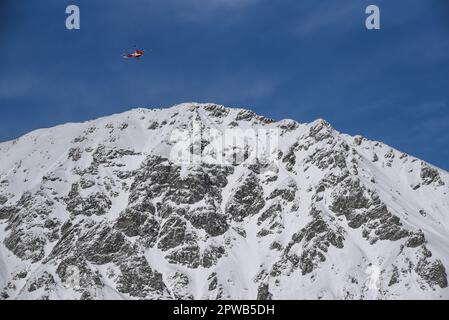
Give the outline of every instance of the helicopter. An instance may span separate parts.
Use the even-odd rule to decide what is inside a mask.
[[[136,48],[133,52],[127,53],[122,56],[125,59],[135,59],[140,60],[141,57],[144,56],[145,52],[142,50]]]

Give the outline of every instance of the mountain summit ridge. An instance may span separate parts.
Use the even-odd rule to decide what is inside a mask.
[[[449,264],[449,173],[381,143],[340,133],[322,118],[308,124],[288,119],[277,121],[258,115],[250,110],[229,108],[211,103],[185,103],[166,109],[150,109],[140,108],[82,123],[72,123],[34,131],[13,141],[0,143],[0,298],[9,299],[386,299],[426,298],[449,299],[447,271]],[[269,133],[274,135],[273,143],[259,155],[259,138]],[[233,142],[225,139],[227,134],[238,133]]]

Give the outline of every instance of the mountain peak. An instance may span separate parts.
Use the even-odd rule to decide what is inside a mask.
[[[0,144],[0,297],[6,299],[64,298],[195,299],[315,298],[342,299],[449,298],[446,269],[449,265],[448,235],[449,221],[449,174],[424,162],[381,143],[339,133],[325,120],[319,119],[307,125],[287,119],[276,122],[245,109],[236,109],[210,103],[185,103],[165,109],[137,109],[84,123],[68,124],[32,132],[14,141]]]

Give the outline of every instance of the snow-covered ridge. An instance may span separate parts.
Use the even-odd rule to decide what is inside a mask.
[[[308,298],[347,299],[449,298],[446,271],[449,265],[449,173],[381,143],[339,133],[321,118],[307,125],[291,120],[274,121],[244,109],[227,108],[213,104],[185,103],[166,109],[137,109],[83,123],[74,123],[34,131],[18,139],[0,144],[0,297],[7,299],[36,298],[101,299],[105,298],[146,299],[256,299]],[[219,135],[204,135],[212,129],[219,133],[230,129],[253,130],[275,130],[279,136],[273,160],[265,163],[251,159],[239,162],[178,164],[172,158],[174,132],[189,132],[196,122],[200,124],[201,140],[198,146],[186,139],[180,146],[185,153],[200,148],[203,157],[216,158]],[[256,147],[251,143],[241,150],[226,144],[221,152],[228,160],[238,153],[245,155]]]

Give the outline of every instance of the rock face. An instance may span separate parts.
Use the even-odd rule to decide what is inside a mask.
[[[408,299],[449,299],[447,271],[449,266],[449,174],[420,160],[359,136],[353,137],[336,132],[324,119],[303,125],[292,120],[274,121],[247,110],[226,108],[220,105],[191,103],[164,109],[138,109],[85,123],[73,124],[32,132],[14,141],[0,143],[0,299]],[[254,156],[260,149],[261,133],[276,132],[274,147]],[[226,139],[228,131],[238,134],[233,139]]]

